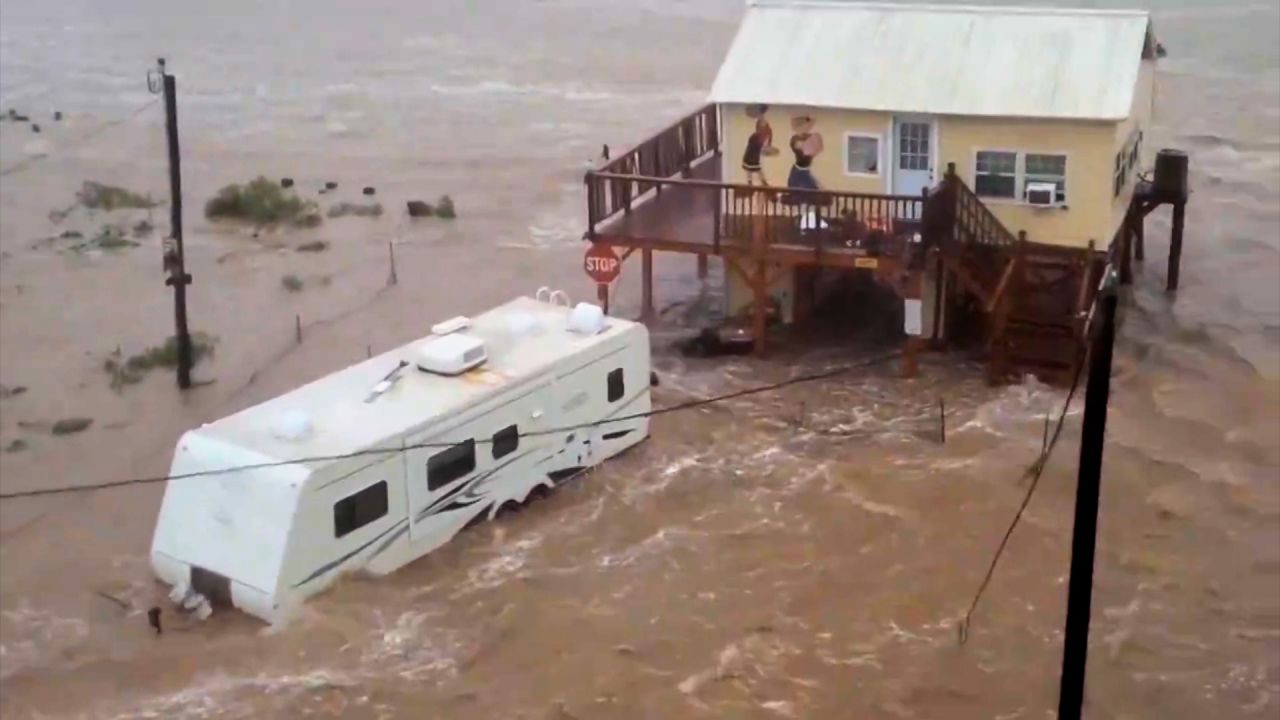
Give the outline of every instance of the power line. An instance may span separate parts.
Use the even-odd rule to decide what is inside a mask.
[[[99,136],[104,132],[131,120],[158,102],[159,98],[153,98],[134,110],[127,116],[106,122],[81,136],[70,141],[59,148],[59,152],[65,152],[76,148]],[[15,163],[9,167],[0,171],[0,177],[5,177],[24,170],[40,161],[51,157],[51,153],[41,153]]]
[[[493,443],[492,438],[469,439],[450,442],[441,441],[411,444],[395,448],[372,448],[347,453],[306,457],[281,461],[275,461],[163,476],[132,478],[86,485],[64,486],[0,494],[0,501],[21,498],[83,492],[137,485],[151,484],[316,462],[328,462],[368,456],[393,455],[418,449],[453,447],[466,441],[482,444]],[[739,398],[772,391],[793,385],[828,379],[860,369],[890,361],[900,356],[902,351],[893,351],[832,369],[798,376],[782,381],[681,403],[674,405],[592,422],[518,434],[520,439],[558,434],[578,430],[694,409]]]
[[[1114,279],[1115,260],[1111,260],[1104,267],[1100,277],[1097,293],[1082,326],[1082,337],[1087,339],[1081,346],[1069,391],[1057,420],[1054,431],[1049,441],[1035,461],[1023,474],[1023,480],[1030,479],[1030,484],[1021,503],[994,554],[983,579],[978,588],[968,609],[958,627],[959,642],[963,645],[967,641],[972,615],[989,584],[1000,559],[1038,486],[1039,481],[1058,442],[1072,401],[1079,387],[1089,349],[1088,339],[1091,335],[1099,298],[1105,292],[1111,292],[1108,286]]]

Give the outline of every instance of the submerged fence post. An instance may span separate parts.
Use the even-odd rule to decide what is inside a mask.
[[[396,285],[398,281],[396,267],[393,242],[389,242],[388,245],[390,265],[390,269],[388,281],[388,286]]]
[[[938,402],[940,425],[940,444],[946,444],[946,427],[945,404],[943,397],[939,396]]]
[[[302,328],[301,324],[300,315],[295,315],[295,333],[296,341],[299,345],[302,341]]]

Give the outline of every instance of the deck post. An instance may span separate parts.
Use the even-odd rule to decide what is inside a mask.
[[[1180,266],[1185,217],[1185,199],[1181,198],[1174,203],[1172,218],[1172,224],[1168,262],[1167,283],[1167,292],[1174,292],[1178,289]]]
[[[722,229],[721,225],[724,217],[724,211],[722,207],[724,189],[720,188],[716,188],[713,192],[714,205],[713,210],[713,245],[715,255],[721,255],[721,248],[720,248]]]
[[[934,282],[933,312],[930,344],[935,349],[939,349],[944,341],[943,319],[944,305],[944,295],[946,282],[943,261],[940,248],[935,247],[928,250],[929,257],[936,268]]]
[[[704,253],[697,253],[697,276],[699,280],[705,280],[708,275],[708,256]]]
[[[764,355],[766,348],[765,336],[767,328],[767,293],[766,262],[762,259],[757,259],[752,281],[753,299],[753,326],[754,351],[757,356]]]
[[[642,321],[646,324],[653,322],[656,317],[653,293],[653,251],[648,248],[642,248]]]

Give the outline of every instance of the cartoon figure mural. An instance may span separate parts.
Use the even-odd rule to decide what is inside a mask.
[[[808,116],[792,117],[791,124],[793,132],[789,145],[795,156],[794,163],[788,177],[787,186],[794,189],[806,189],[817,190],[819,187],[811,171],[812,160],[823,151],[823,140],[821,135],[814,131],[815,120]]]
[[[742,167],[746,176],[747,185],[754,185],[769,186],[764,176],[761,160],[762,156],[772,156],[778,154],[778,149],[772,145],[772,129],[765,115],[768,109],[767,105],[759,104],[746,106],[746,113],[749,118],[755,119],[755,131],[749,136],[742,162]]]

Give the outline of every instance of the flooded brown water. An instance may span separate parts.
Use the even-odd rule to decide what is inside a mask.
[[[152,636],[144,617],[156,594],[146,557],[162,490],[160,485],[0,503],[0,715],[7,718],[1041,718],[1056,706],[1079,421],[1078,408],[961,648],[955,629],[1025,488],[1018,478],[1039,449],[1044,414],[1059,408],[1064,393],[1032,383],[992,390],[959,358],[929,357],[919,380],[899,381],[888,368],[655,419],[651,441],[508,520],[482,526],[388,579],[353,578],[310,604],[296,623],[274,630],[231,612]],[[177,3],[7,0],[0,8],[0,108],[31,113],[44,131],[0,123],[0,170],[41,152],[50,157],[0,179],[0,382],[27,392],[0,400],[0,444],[24,440],[26,450],[0,453],[0,485],[5,492],[164,473],[177,434],[423,333],[431,323],[552,284],[589,298],[581,272],[582,169],[605,142],[619,149],[699,103],[735,28],[740,2],[618,2],[226,2],[200,9]],[[1179,295],[1163,295],[1167,216],[1155,215],[1118,350],[1103,491],[1087,696],[1089,718],[1275,718],[1280,707],[1280,10],[1275,3],[1185,1],[1154,6],[1157,31],[1171,52],[1160,73],[1154,145],[1191,151],[1194,187]],[[169,335],[172,311],[154,235],[132,250],[76,254],[48,237],[146,216],[78,210],[54,223],[84,179],[106,180],[164,197],[167,179],[158,106],[81,143],[76,140],[149,101],[143,74],[156,55],[168,56],[180,85],[193,327],[219,337],[215,358],[196,373],[215,382],[180,397],[163,371],[115,393],[101,364],[116,347],[132,353]],[[684,319],[718,296],[679,259],[660,262],[659,300],[671,308],[655,338],[659,405],[774,380],[876,351],[872,341],[761,360],[686,361],[669,347]],[[359,200],[358,187],[376,185],[386,216],[328,221],[319,230],[260,235],[210,225],[199,209],[219,186],[259,174],[294,177],[307,195],[332,179],[340,190],[317,200]],[[401,216],[405,199],[455,198],[460,220],[407,224]],[[87,432],[54,438],[41,423],[76,415],[95,418]],[[637,269],[621,280],[620,312],[636,311]],[[946,397],[948,442],[937,443],[936,400]],[[301,255],[292,248],[316,238],[331,242],[328,252]],[[389,242],[395,245],[399,283],[387,288]],[[282,290],[283,274],[303,278],[303,292]]]

